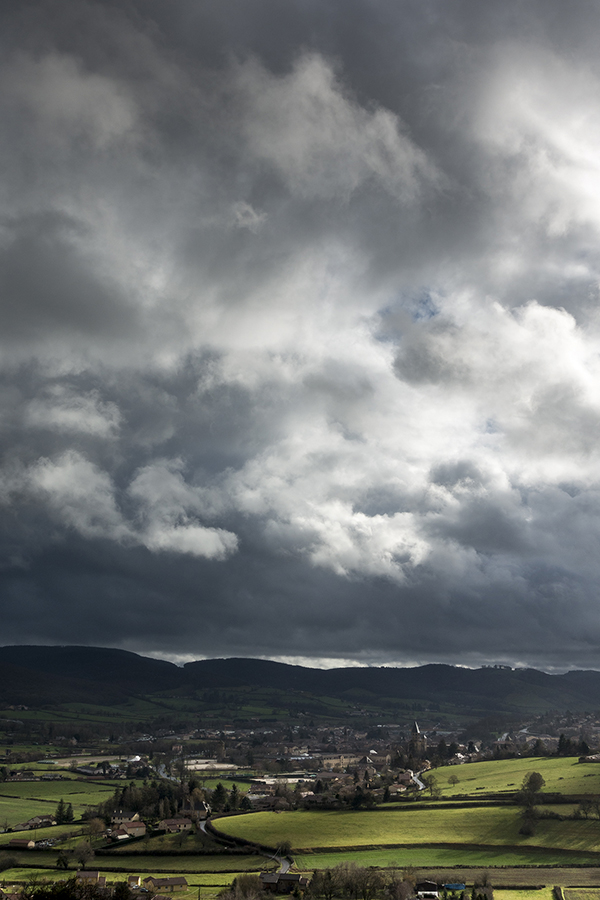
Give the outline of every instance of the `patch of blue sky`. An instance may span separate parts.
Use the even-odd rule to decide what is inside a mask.
[[[413,297],[409,303],[405,307],[410,314],[414,321],[425,320],[430,319],[439,314],[439,308],[431,293],[424,289],[418,296]]]
[[[433,293],[424,287],[421,291],[408,294],[399,294],[390,300],[388,304],[380,309],[378,315],[381,326],[376,333],[376,339],[383,342],[397,339],[402,328],[397,317],[401,314],[408,315],[412,321],[416,322],[429,320],[439,314],[440,310]]]

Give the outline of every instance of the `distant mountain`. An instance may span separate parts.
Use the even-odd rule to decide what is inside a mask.
[[[600,708],[600,671],[578,671],[554,676],[532,669],[491,668],[469,669],[438,664],[409,668],[375,667],[345,668],[322,670],[253,659],[233,659],[199,660],[186,664],[184,670],[191,683],[218,688],[231,688],[246,685],[277,688],[340,698],[354,694],[396,700],[407,699],[431,703],[440,701],[454,705],[478,705],[511,711],[530,708],[582,710]]]
[[[132,652],[116,649],[79,646],[25,646],[0,646],[0,663],[7,663],[51,676],[115,686],[127,693],[138,693],[145,694],[177,687],[181,684],[181,669],[172,663],[141,656]]]
[[[473,670],[445,665],[429,665],[412,668],[372,667],[322,670],[255,659],[212,659],[189,663],[182,667],[118,649],[71,646],[9,646],[0,648],[0,703],[50,708],[71,702],[115,707],[143,697],[170,711],[183,710],[189,716],[210,710],[214,720],[222,709],[225,719],[250,717],[261,713],[240,712],[241,708],[264,705],[272,716],[280,708],[324,717],[359,709],[387,711],[397,718],[409,718],[412,709],[441,710],[445,715],[459,718],[489,715],[527,716],[553,709],[579,711],[600,709],[600,671],[577,671],[555,676],[532,669],[482,668]]]

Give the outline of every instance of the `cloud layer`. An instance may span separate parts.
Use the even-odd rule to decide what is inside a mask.
[[[384,663],[501,661],[550,667],[599,666],[600,412],[600,161],[600,73],[595,45],[600,13],[583,0],[565,8],[551,0],[528,5],[354,0],[348,3],[256,0],[110,2],[26,1],[2,9],[2,218],[0,222],[0,387],[3,636],[6,642],[97,643],[176,657],[242,655]]]

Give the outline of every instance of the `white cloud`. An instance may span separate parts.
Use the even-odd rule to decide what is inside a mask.
[[[511,162],[516,167],[509,178],[506,167],[492,164],[488,171],[488,184],[496,192],[509,195],[524,218],[537,223],[543,222],[549,235],[558,235],[581,223],[600,227],[600,163],[597,152],[600,135],[600,81],[586,60],[567,59],[547,49],[519,43],[499,44],[492,50],[487,76],[480,81],[478,101],[474,108],[473,130],[475,138],[497,157]]]
[[[121,421],[121,414],[115,403],[102,401],[97,390],[81,394],[77,393],[71,389],[62,385],[55,385],[47,388],[44,398],[36,398],[28,403],[24,412],[25,425],[62,432],[85,433],[102,437],[114,437]]]
[[[237,550],[238,542],[235,535],[222,529],[207,528],[197,525],[186,524],[173,527],[166,526],[162,523],[151,526],[143,537],[143,543],[151,550],[167,551],[212,559],[223,559]]]
[[[131,532],[124,521],[115,501],[114,488],[110,476],[76,452],[72,450],[65,453],[55,461],[48,459],[42,459],[28,471],[28,480],[32,490],[40,494],[56,517],[66,525],[73,528],[86,538],[107,538],[119,541],[131,537]]]
[[[319,54],[301,56],[289,74],[278,77],[271,75],[255,61],[246,63],[239,71],[239,91],[246,97],[243,112],[246,133],[251,151],[277,168],[294,194],[303,197],[346,197],[372,178],[401,202],[413,203],[425,188],[440,183],[440,174],[426,156],[409,138],[397,116],[383,108],[367,109],[350,96],[336,77],[331,65]]]
[[[80,454],[71,449],[55,460],[43,459],[27,470],[13,473],[7,486],[13,493],[20,490],[42,499],[51,514],[59,522],[75,530],[85,538],[103,538],[131,545],[141,544],[153,552],[170,552],[214,559],[223,559],[237,549],[237,536],[223,529],[205,527],[191,520],[184,510],[199,503],[192,490],[188,492],[182,480],[173,474],[170,485],[159,485],[159,493],[144,492],[144,486],[148,488],[150,477],[141,475],[133,484],[129,493],[137,499],[145,502],[141,524],[128,522],[117,503],[115,486],[109,475]],[[164,466],[161,471],[167,473]]]
[[[238,542],[236,535],[223,529],[206,527],[195,521],[196,516],[203,515],[210,518],[213,513],[210,492],[204,489],[194,488],[186,483],[182,475],[183,464],[181,460],[165,460],[149,465],[137,473],[128,490],[129,495],[137,501],[142,524],[140,532],[142,542],[151,550],[166,550],[209,558],[222,559],[237,550]]]
[[[6,61],[3,68],[4,103],[20,106],[30,114],[40,136],[57,144],[61,144],[80,139],[88,140],[94,148],[102,150],[117,142],[134,137],[137,123],[136,108],[126,88],[115,79],[84,70],[79,60],[70,55],[50,53],[38,59],[23,54],[17,55]]]

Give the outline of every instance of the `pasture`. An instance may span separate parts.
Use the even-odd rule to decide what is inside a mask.
[[[76,801],[81,805],[95,805],[108,799],[114,794],[115,787],[114,783],[98,782],[89,782],[73,779],[65,779],[60,781],[18,782],[6,782],[0,783],[0,797],[5,797],[57,803],[62,797],[67,803]],[[124,787],[122,781],[120,786]]]
[[[187,871],[180,873],[186,876],[188,883],[188,891],[178,892],[176,896],[182,900],[197,900],[200,891],[203,898],[215,897],[223,889],[229,886],[236,877],[245,873],[241,871],[224,874],[214,873],[197,873]],[[67,872],[33,867],[8,869],[2,872],[2,882],[9,887],[13,885],[21,886],[33,882],[54,882],[66,880],[74,875],[74,871]],[[106,875],[108,884],[113,885],[125,880],[123,874],[119,874],[100,868],[100,873]],[[169,875],[168,871],[157,868],[151,873],[158,876]],[[146,877],[148,873],[133,870],[127,873]]]
[[[403,869],[409,867],[419,868],[464,866],[469,867],[482,868],[506,866],[570,866],[573,862],[573,853],[550,849],[518,848],[511,849],[488,847],[478,849],[437,846],[422,847],[384,848],[372,850],[357,850],[317,853],[306,853],[296,854],[294,858],[299,868],[305,871],[334,867],[340,863],[353,862],[360,866],[389,867]],[[577,862],[583,865],[594,866],[597,862],[597,855],[591,852],[584,855],[577,855]]]
[[[546,885],[544,888],[538,889],[524,890],[494,889],[494,900],[553,900],[553,896],[552,887]]]
[[[72,804],[76,820],[89,807],[109,799],[114,794],[114,785],[105,783],[89,783],[73,779],[67,779],[55,782],[0,782],[0,828],[5,829],[39,814],[54,813],[60,799]]]
[[[241,872],[258,871],[276,868],[275,863],[259,855],[212,854],[176,855],[168,856],[154,855],[122,854],[96,855],[94,866],[103,867],[112,871],[120,871],[135,872],[139,869],[143,869],[147,873],[156,869],[164,872],[182,874],[189,872]]]
[[[217,828],[227,834],[252,840],[274,847],[287,839],[297,851],[321,848],[370,849],[399,846],[432,845],[445,846],[456,852],[463,849],[504,848],[508,851],[539,848],[585,854],[595,852],[600,842],[600,820],[540,820],[533,836],[519,835],[520,821],[516,807],[479,807],[466,809],[412,808],[408,806],[404,809],[380,809],[357,812],[329,811],[264,812],[219,819],[215,822]]]
[[[570,888],[563,891],[566,900],[600,900],[600,891],[587,888]]]
[[[542,792],[582,795],[587,794],[600,794],[600,763],[579,763],[577,759],[572,757],[558,758],[548,758],[540,757],[476,762],[458,766],[446,766],[433,770],[439,786],[445,798],[449,798],[464,795],[479,797],[486,793],[510,793],[519,790],[525,776],[530,772],[535,771],[541,773],[546,783]],[[457,785],[451,785],[448,780],[453,777],[460,779]]]

